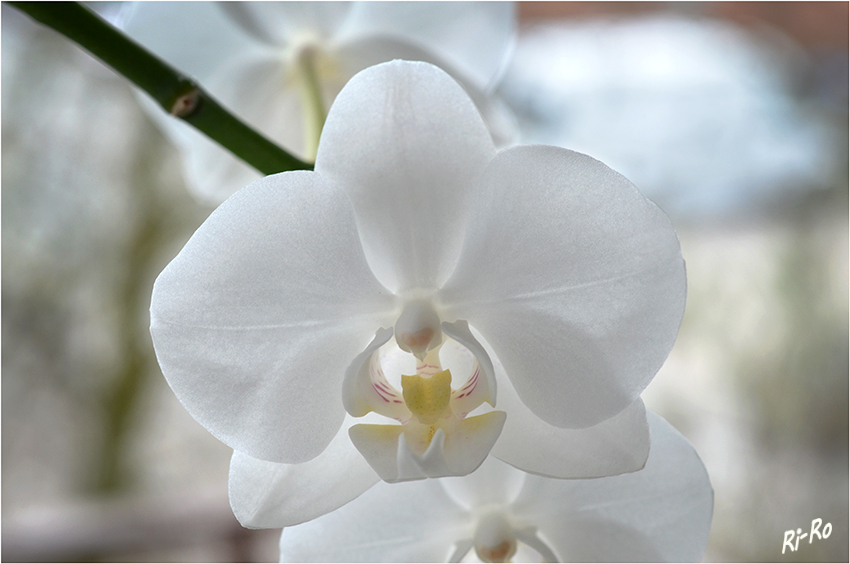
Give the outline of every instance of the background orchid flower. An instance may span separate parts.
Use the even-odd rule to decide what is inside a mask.
[[[590,157],[552,146],[514,147],[497,152],[476,108],[460,86],[440,69],[425,63],[394,61],[363,70],[342,90],[328,116],[314,171],[287,172],[263,178],[235,194],[213,212],[155,282],[151,307],[151,331],[159,363],[167,380],[187,410],[219,439],[251,459],[298,466],[287,470],[309,481],[312,460],[351,461],[352,441],[368,463],[322,465],[322,480],[360,484],[334,498],[337,505],[357,495],[379,476],[387,481],[469,474],[491,452],[518,468],[561,477],[598,476],[639,469],[646,458],[645,420],[638,396],[662,364],[675,339],[684,308],[686,278],[678,241],[667,217],[624,178]],[[621,452],[598,463],[574,464],[548,450],[552,444]]]
[[[648,413],[653,445],[644,470],[628,474],[590,480],[558,480],[524,473],[491,458],[470,476],[392,485],[379,484],[347,506],[306,524],[284,529],[281,538],[281,562],[327,561],[422,562],[450,561],[521,562],[622,562],[677,562],[700,561],[707,545],[713,509],[713,492],[705,467],[689,442],[659,415]]]
[[[371,65],[395,59],[420,60],[440,66],[461,83],[486,117],[496,141],[507,141],[516,133],[513,119],[505,106],[490,95],[505,67],[514,41],[515,9],[511,2],[359,2],[186,2],[171,3],[133,2],[122,18],[122,26],[129,35],[166,60],[195,77],[217,99],[258,131],[299,157],[313,161],[326,112],[341,88],[355,73]],[[185,153],[186,178],[192,192],[215,204],[262,175],[196,131],[152,108],[152,116]]]

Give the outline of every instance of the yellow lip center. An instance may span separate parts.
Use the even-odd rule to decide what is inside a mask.
[[[420,423],[430,425],[436,422],[448,411],[451,398],[451,385],[452,377],[449,370],[443,370],[430,376],[412,375],[402,375],[401,380],[403,396],[406,405]]]

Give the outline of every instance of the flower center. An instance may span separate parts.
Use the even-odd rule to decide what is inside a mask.
[[[343,384],[343,404],[351,416],[360,417],[372,412],[397,420],[400,425],[357,424],[349,429],[351,440],[382,478],[389,482],[430,477],[466,475],[476,469],[487,455],[501,432],[505,419],[504,411],[491,411],[471,417],[466,416],[485,402],[494,405],[496,393],[495,376],[490,358],[471,333],[465,321],[443,323],[428,300],[413,300],[405,306],[393,329],[380,329],[372,343],[348,367]],[[451,367],[470,374],[458,389],[452,389],[452,371],[443,368],[440,354],[447,349]],[[399,362],[406,352],[416,358],[416,374],[406,375]],[[401,392],[386,379],[382,359],[386,359],[388,367],[396,366],[393,375],[400,378]],[[395,333],[397,347],[387,344]]]
[[[454,415],[451,405],[453,391],[451,387],[452,377],[450,370],[443,370],[439,356],[441,345],[427,353],[425,357],[417,362],[417,375],[401,375],[402,396],[411,416],[407,421],[403,421],[403,431],[407,445],[413,453],[421,456],[427,451],[439,429],[449,430],[457,420],[463,418]]]

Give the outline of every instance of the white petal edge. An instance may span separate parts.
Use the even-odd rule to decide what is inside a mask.
[[[375,36],[386,36],[404,40],[434,54],[458,69],[478,87],[486,89],[492,86],[501,78],[514,47],[516,27],[516,6],[510,2],[363,2],[355,4],[345,24],[340,30],[339,39],[345,39]]]
[[[347,429],[354,423],[354,418],[347,418],[340,430],[322,454],[307,462],[299,464],[283,464],[259,460],[235,450],[231,460],[229,479],[229,494],[231,506],[236,517],[243,526],[256,529],[289,527],[314,519],[335,510],[359,496],[380,480],[377,475],[350,442]]]
[[[446,561],[451,555],[455,542],[472,536],[471,524],[466,512],[453,503],[435,479],[391,484],[380,482],[353,501],[318,519],[293,527],[284,529],[280,540],[281,562],[433,562]]]
[[[513,507],[514,517],[537,525],[541,539],[554,549],[561,561],[636,561],[695,562],[701,559],[707,545],[713,510],[713,492],[705,467],[690,443],[660,416],[649,411],[648,416],[652,439],[652,448],[645,468],[639,472],[591,480],[555,480],[529,475],[522,492]]]
[[[519,138],[519,128],[516,118],[508,107],[496,94],[480,86],[466,73],[449,59],[442,57],[436,52],[421,47],[402,38],[380,35],[359,37],[340,43],[334,49],[344,70],[342,74],[349,77],[368,67],[396,59],[424,62],[435,65],[447,73],[459,83],[476,106],[487,126],[496,147],[506,146]]]
[[[464,246],[456,269],[438,296],[449,316],[466,319],[484,336],[500,359],[520,398],[537,416],[554,426],[576,428],[591,426],[615,415],[636,399],[661,366],[672,347],[684,312],[686,290],[684,265],[677,237],[667,217],[626,179],[592,157],[552,146],[520,146],[502,150],[486,169],[478,184]]]
[[[473,183],[495,153],[493,142],[476,108],[460,86],[443,71],[426,63],[394,61],[370,67],[354,76],[338,95],[328,115],[320,142],[314,170],[338,181],[352,200],[367,260],[380,281],[394,292],[415,289],[434,290],[444,281],[456,262]]]
[[[227,445],[258,459],[290,463],[304,462],[319,455],[335,435],[344,417],[341,395],[342,378],[350,362],[363,348],[377,327],[390,323],[395,313],[393,296],[374,279],[365,262],[348,200],[331,182],[311,172],[290,172],[267,177],[236,193],[212,213],[155,281],[151,305],[151,333],[160,367],[174,392],[193,417]]]

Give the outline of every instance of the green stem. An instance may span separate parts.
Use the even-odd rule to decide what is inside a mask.
[[[227,111],[190,79],[147,51],[106,22],[76,2],[9,2],[37,21],[59,32],[78,44],[151,95],[167,112],[191,124],[250,165],[266,175],[289,170],[311,170],[313,166],[288,153],[249,127]]]

